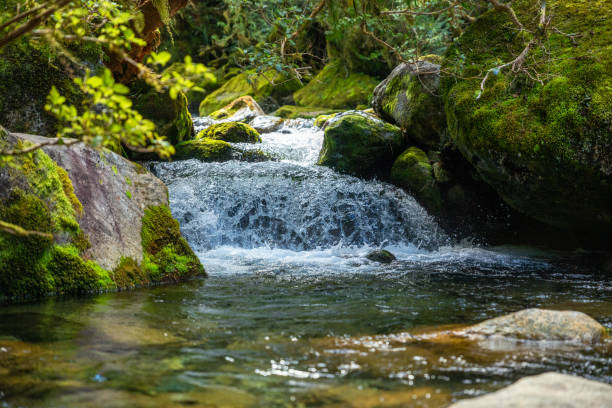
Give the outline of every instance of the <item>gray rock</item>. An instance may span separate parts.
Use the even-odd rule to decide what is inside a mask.
[[[284,119],[276,116],[264,115],[260,115],[251,120],[249,124],[251,126],[260,133],[268,133],[273,132],[279,129],[282,125]]]
[[[607,408],[612,406],[612,385],[563,374],[550,372],[544,374],[522,378],[515,383],[499,391],[476,398],[459,401],[448,408],[584,408]]]
[[[438,95],[440,76],[440,66],[426,61],[419,61],[415,63],[403,63],[397,66],[388,77],[375,88],[372,103],[374,110],[381,118],[402,128],[419,147],[430,149],[437,148],[446,129],[446,120],[442,102]]]
[[[469,335],[492,336],[498,336],[518,339],[531,340],[566,341],[585,343],[597,343],[602,339],[606,332],[604,327],[585,313],[573,311],[560,311],[532,308],[487,320],[466,329],[462,332]]]
[[[68,146],[49,146],[42,148],[56,163],[67,171],[73,185],[75,193],[83,206],[83,216],[78,220],[83,232],[88,236],[91,247],[82,254],[84,258],[94,260],[104,269],[112,270],[119,264],[121,257],[129,257],[139,263],[143,262],[143,251],[141,237],[142,218],[147,207],[151,206],[168,205],[168,192],[164,183],[138,164],[129,161],[114,153],[107,151],[101,153],[83,144]],[[44,137],[22,134],[12,134],[19,138],[37,143],[50,140]]]

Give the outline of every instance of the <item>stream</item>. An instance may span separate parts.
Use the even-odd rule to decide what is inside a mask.
[[[430,342],[421,333],[466,325],[529,307],[583,311],[612,329],[612,279],[596,269],[580,266],[571,255],[524,247],[478,248],[468,242],[454,243],[408,193],[384,182],[359,180],[315,165],[324,134],[308,120],[287,120],[278,130],[263,134],[262,145],[238,145],[244,149],[262,149],[278,161],[205,163],[194,160],[152,164],[153,171],[168,185],[172,212],[179,221],[184,235],[202,261],[210,277],[178,285],[9,306],[0,309],[0,407],[444,407],[456,400],[476,396],[502,388],[522,377],[552,370],[612,383],[612,345],[589,346],[540,343],[515,345]],[[380,247],[391,251],[398,259],[387,266],[370,261],[364,256]]]

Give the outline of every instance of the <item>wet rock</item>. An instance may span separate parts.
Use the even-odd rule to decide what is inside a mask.
[[[231,160],[237,160],[251,162],[257,162],[275,160],[272,156],[258,149],[242,149],[232,145],[226,141],[204,138],[179,144],[176,148],[176,153],[172,159],[180,160],[196,159],[205,162],[223,162]]]
[[[333,168],[339,172],[366,178],[378,177],[383,178],[387,177],[394,159],[400,154],[405,145],[403,135],[399,128],[384,122],[373,116],[357,111],[351,111],[338,115],[329,121],[325,130],[323,146],[319,156],[318,164]]]
[[[593,381],[578,377],[562,374],[549,372],[541,375],[526,377],[499,391],[476,398],[461,401],[454,404],[449,408],[488,408],[492,407],[503,408],[582,408],[586,407],[595,408],[606,408],[612,406],[612,385]]]
[[[433,169],[425,152],[416,147],[410,147],[399,156],[393,164],[391,171],[391,180],[394,184],[403,188],[411,192],[418,201],[429,211],[435,214],[439,213],[442,207],[440,192],[436,183]]]
[[[276,131],[282,126],[283,120],[282,118],[276,116],[262,115],[263,116],[258,116],[249,122],[249,125],[254,128],[257,132],[262,133],[268,133]]]
[[[263,110],[257,102],[252,97],[247,95],[236,99],[224,107],[210,114],[210,117],[216,120],[227,119],[228,121],[239,122],[247,122],[261,115],[265,114]]]
[[[584,313],[573,311],[561,311],[532,308],[488,320],[467,328],[463,332],[468,335],[499,336],[519,339],[532,340],[569,341],[591,344],[599,342],[604,336],[606,331],[602,325]]]
[[[372,251],[366,255],[366,258],[370,260],[375,262],[388,264],[389,263],[393,262],[396,258],[392,253],[388,251],[383,249],[384,250],[378,250]]]
[[[402,128],[417,145],[424,148],[435,148],[439,145],[446,128],[446,120],[442,102],[438,95],[438,91],[440,79],[440,66],[426,61],[419,61],[415,63],[403,63],[396,67],[388,77],[375,88],[372,103],[375,112],[382,118]]]
[[[226,122],[215,124],[199,132],[196,139],[206,139],[222,141],[233,143],[261,143],[261,138],[258,132],[249,125],[239,122]]]

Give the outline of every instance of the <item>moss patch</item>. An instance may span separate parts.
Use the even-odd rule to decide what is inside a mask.
[[[410,147],[399,156],[395,161],[391,170],[391,181],[395,184],[410,191],[415,197],[420,202],[430,211],[437,214],[441,209],[441,197],[435,181],[432,167],[426,154],[418,148],[414,147]]]
[[[134,108],[146,118],[154,122],[160,135],[165,136],[171,144],[175,145],[181,142],[193,139],[194,133],[193,123],[191,115],[188,109],[188,103],[187,98],[184,93],[179,93],[177,99],[172,99],[168,92],[158,92],[143,84],[139,84],[134,88],[141,93],[133,99],[135,99]]]
[[[347,71],[342,63],[335,61],[327,65],[303,88],[294,93],[294,99],[297,105],[307,107],[322,107],[332,109],[353,109],[360,105],[369,105],[372,93],[379,81],[365,74],[358,73]]]
[[[233,158],[233,149],[231,145],[225,141],[208,139],[205,138],[182,143],[176,146],[176,154],[174,155],[174,159],[179,160],[185,160],[194,158],[206,162],[218,162],[230,160]]]
[[[145,261],[143,261],[143,269],[153,280],[166,282],[183,280],[200,275],[205,275],[205,271],[199,260],[181,234],[178,222],[173,218],[168,206],[152,206],[146,209],[142,222],[141,236]]]
[[[465,80],[449,75],[444,77],[441,84],[450,136],[466,158],[509,205],[521,212],[553,226],[594,231],[606,231],[612,224],[612,130],[611,126],[612,98],[612,8],[607,0],[590,1],[582,0],[563,1],[553,0],[547,2],[547,15],[553,16],[552,25],[562,32],[576,34],[573,38],[551,31],[542,45],[532,48],[527,63],[545,80],[543,85],[522,74],[517,75],[505,70],[491,76],[480,99],[476,99],[481,79]],[[519,34],[505,12],[492,10],[477,20],[448,52],[444,64],[444,71],[458,74],[462,78],[477,76],[503,62],[512,60],[523,49],[526,33]],[[532,33],[537,31],[538,2],[522,0],[512,3],[518,15]]]
[[[197,139],[201,139],[206,138],[214,140],[219,140],[231,143],[261,143],[262,140],[260,135],[257,131],[247,124],[239,122],[227,122],[215,124],[203,130],[197,135]]]
[[[314,107],[308,107],[292,105],[286,105],[281,107],[272,114],[276,116],[289,119],[302,118],[308,119],[315,118],[322,115],[330,115],[341,112],[341,109],[334,109]]]

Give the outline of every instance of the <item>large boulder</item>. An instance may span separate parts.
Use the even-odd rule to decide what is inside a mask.
[[[327,65],[303,88],[295,92],[293,96],[297,105],[304,107],[315,107],[333,109],[354,109],[362,105],[368,105],[372,92],[378,83],[377,80],[365,74],[349,71],[339,60],[331,62]],[[317,110],[317,108],[308,108],[311,110]]]
[[[485,321],[465,329],[464,333],[469,335],[490,336],[498,336],[518,339],[531,340],[571,341],[592,344],[600,341],[606,334],[605,328],[589,316],[581,312],[547,310],[534,308],[520,311]]]
[[[498,391],[476,398],[463,400],[453,404],[448,408],[488,408],[492,407],[503,408],[581,408],[585,407],[596,408],[606,408],[612,406],[612,386],[607,384],[578,377],[564,374],[551,372],[523,378],[511,385]]]
[[[15,157],[12,166],[0,167],[0,219],[32,232],[16,233],[0,232],[0,298],[40,297],[53,293],[78,293],[144,285],[162,281],[175,281],[204,274],[204,269],[180,233],[178,223],[172,218],[168,205],[167,190],[163,183],[143,168],[109,151],[98,151],[81,144],[69,146],[52,145],[37,150],[30,156]],[[3,146],[25,146],[31,143],[41,143],[50,139],[24,134],[11,134],[1,139]]]
[[[247,122],[257,117],[265,114],[263,110],[255,100],[251,96],[247,95],[236,99],[224,107],[210,114],[211,119],[220,120],[224,119],[229,121],[240,122]]]
[[[404,137],[400,129],[371,115],[356,111],[351,111],[335,117],[329,121],[325,129],[323,145],[317,164],[333,168],[339,172],[366,178],[378,177],[383,179],[387,178],[393,161],[402,151],[405,146]]]
[[[526,32],[518,31],[505,10],[492,9],[470,25],[459,39],[448,51],[443,64],[441,91],[446,107],[449,136],[464,156],[477,170],[483,180],[493,187],[506,203],[520,212],[552,226],[578,231],[582,235],[605,236],[612,226],[612,53],[610,47],[610,26],[612,22],[612,9],[607,1],[571,1],[551,0],[546,3],[546,17],[551,16],[553,30],[548,30],[545,45],[534,44],[520,73],[513,73],[511,68],[492,69],[516,58],[525,47]],[[530,33],[538,33],[539,2],[520,0],[512,3],[513,8]],[[492,70],[481,94],[480,90],[483,73]]]
[[[423,204],[426,209],[434,213],[439,213],[442,205],[440,192],[436,180],[433,168],[425,152],[416,147],[410,147],[401,154],[395,161],[391,169],[391,182],[411,192],[418,201]],[[438,178],[442,177],[442,170],[438,170]]]
[[[388,77],[376,87],[374,91],[372,104],[375,111],[380,117],[402,128],[417,146],[428,149],[436,149],[439,145],[446,128],[446,120],[442,101],[438,94],[440,74],[440,66],[426,61],[419,61],[414,63],[403,63],[396,67]]]

